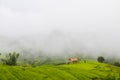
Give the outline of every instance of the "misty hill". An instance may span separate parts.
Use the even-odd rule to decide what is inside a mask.
[[[15,66],[6,66],[0,65],[0,80],[120,80],[120,68],[107,64],[95,62],[89,61],[86,63],[81,62],[77,64],[69,64],[56,66],[54,65],[46,65],[33,67],[27,66],[29,67]]]
[[[115,43],[119,41],[117,41],[116,36],[115,38],[111,38],[108,34],[104,34],[96,35],[96,33],[95,32],[91,33],[87,33],[75,34],[65,32],[57,30],[50,32],[46,34],[33,35],[25,36],[27,35],[23,36],[12,37],[4,36],[0,36],[0,51],[3,52],[10,52],[15,51],[20,53],[24,55],[28,55],[30,54],[36,56],[40,55],[53,56],[62,56],[63,58],[63,54],[65,56],[71,55],[73,56],[77,54],[82,54],[84,56],[90,56],[95,57],[103,55],[107,57],[113,56],[117,58],[119,58],[119,44]],[[116,42],[113,41],[115,40]],[[108,37],[105,37],[106,36]]]
[[[78,40],[74,40],[76,39],[71,35],[58,31],[54,31],[48,34],[40,35],[38,35],[25,36],[19,37],[0,37],[1,38],[0,42],[1,46],[0,47],[1,51],[12,52],[10,51],[15,51],[26,54],[47,54],[47,55],[51,54],[51,56],[54,55],[72,54],[80,52],[82,52],[83,48],[83,46],[81,42],[78,42]]]

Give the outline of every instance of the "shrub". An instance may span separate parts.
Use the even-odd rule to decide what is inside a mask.
[[[8,53],[10,54],[6,55],[6,59],[2,59],[3,64],[10,65],[16,65],[17,64],[17,60],[19,56],[19,53],[14,52],[12,53]]]
[[[100,56],[97,58],[97,61],[103,63],[105,61],[104,57]]]
[[[120,67],[120,63],[119,62],[115,62],[114,65]]]

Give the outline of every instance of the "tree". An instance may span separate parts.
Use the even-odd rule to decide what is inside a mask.
[[[115,62],[114,65],[120,67],[120,63],[119,62]]]
[[[97,58],[97,61],[103,63],[105,61],[104,57],[100,56]]]
[[[13,52],[14,53],[9,53],[6,57],[6,59],[2,59],[3,63],[7,65],[17,65],[17,60],[19,56],[19,53]]]

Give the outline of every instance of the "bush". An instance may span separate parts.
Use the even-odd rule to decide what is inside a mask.
[[[103,63],[105,61],[104,57],[100,56],[97,58],[97,61]]]
[[[19,53],[13,52],[14,53],[9,53],[6,57],[6,59],[2,59],[3,64],[10,65],[16,65],[17,64],[17,60],[19,56]]]
[[[119,62],[115,62],[114,65],[120,67],[120,63]]]

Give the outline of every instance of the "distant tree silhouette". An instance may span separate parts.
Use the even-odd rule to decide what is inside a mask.
[[[114,65],[120,67],[120,63],[119,62],[115,62]]]
[[[14,53],[9,53],[6,57],[6,59],[2,59],[2,62],[7,65],[12,65],[10,66],[15,65],[17,64],[17,60],[19,56],[19,53],[13,52]]]
[[[103,63],[105,61],[104,57],[100,56],[97,58],[97,61]]]

